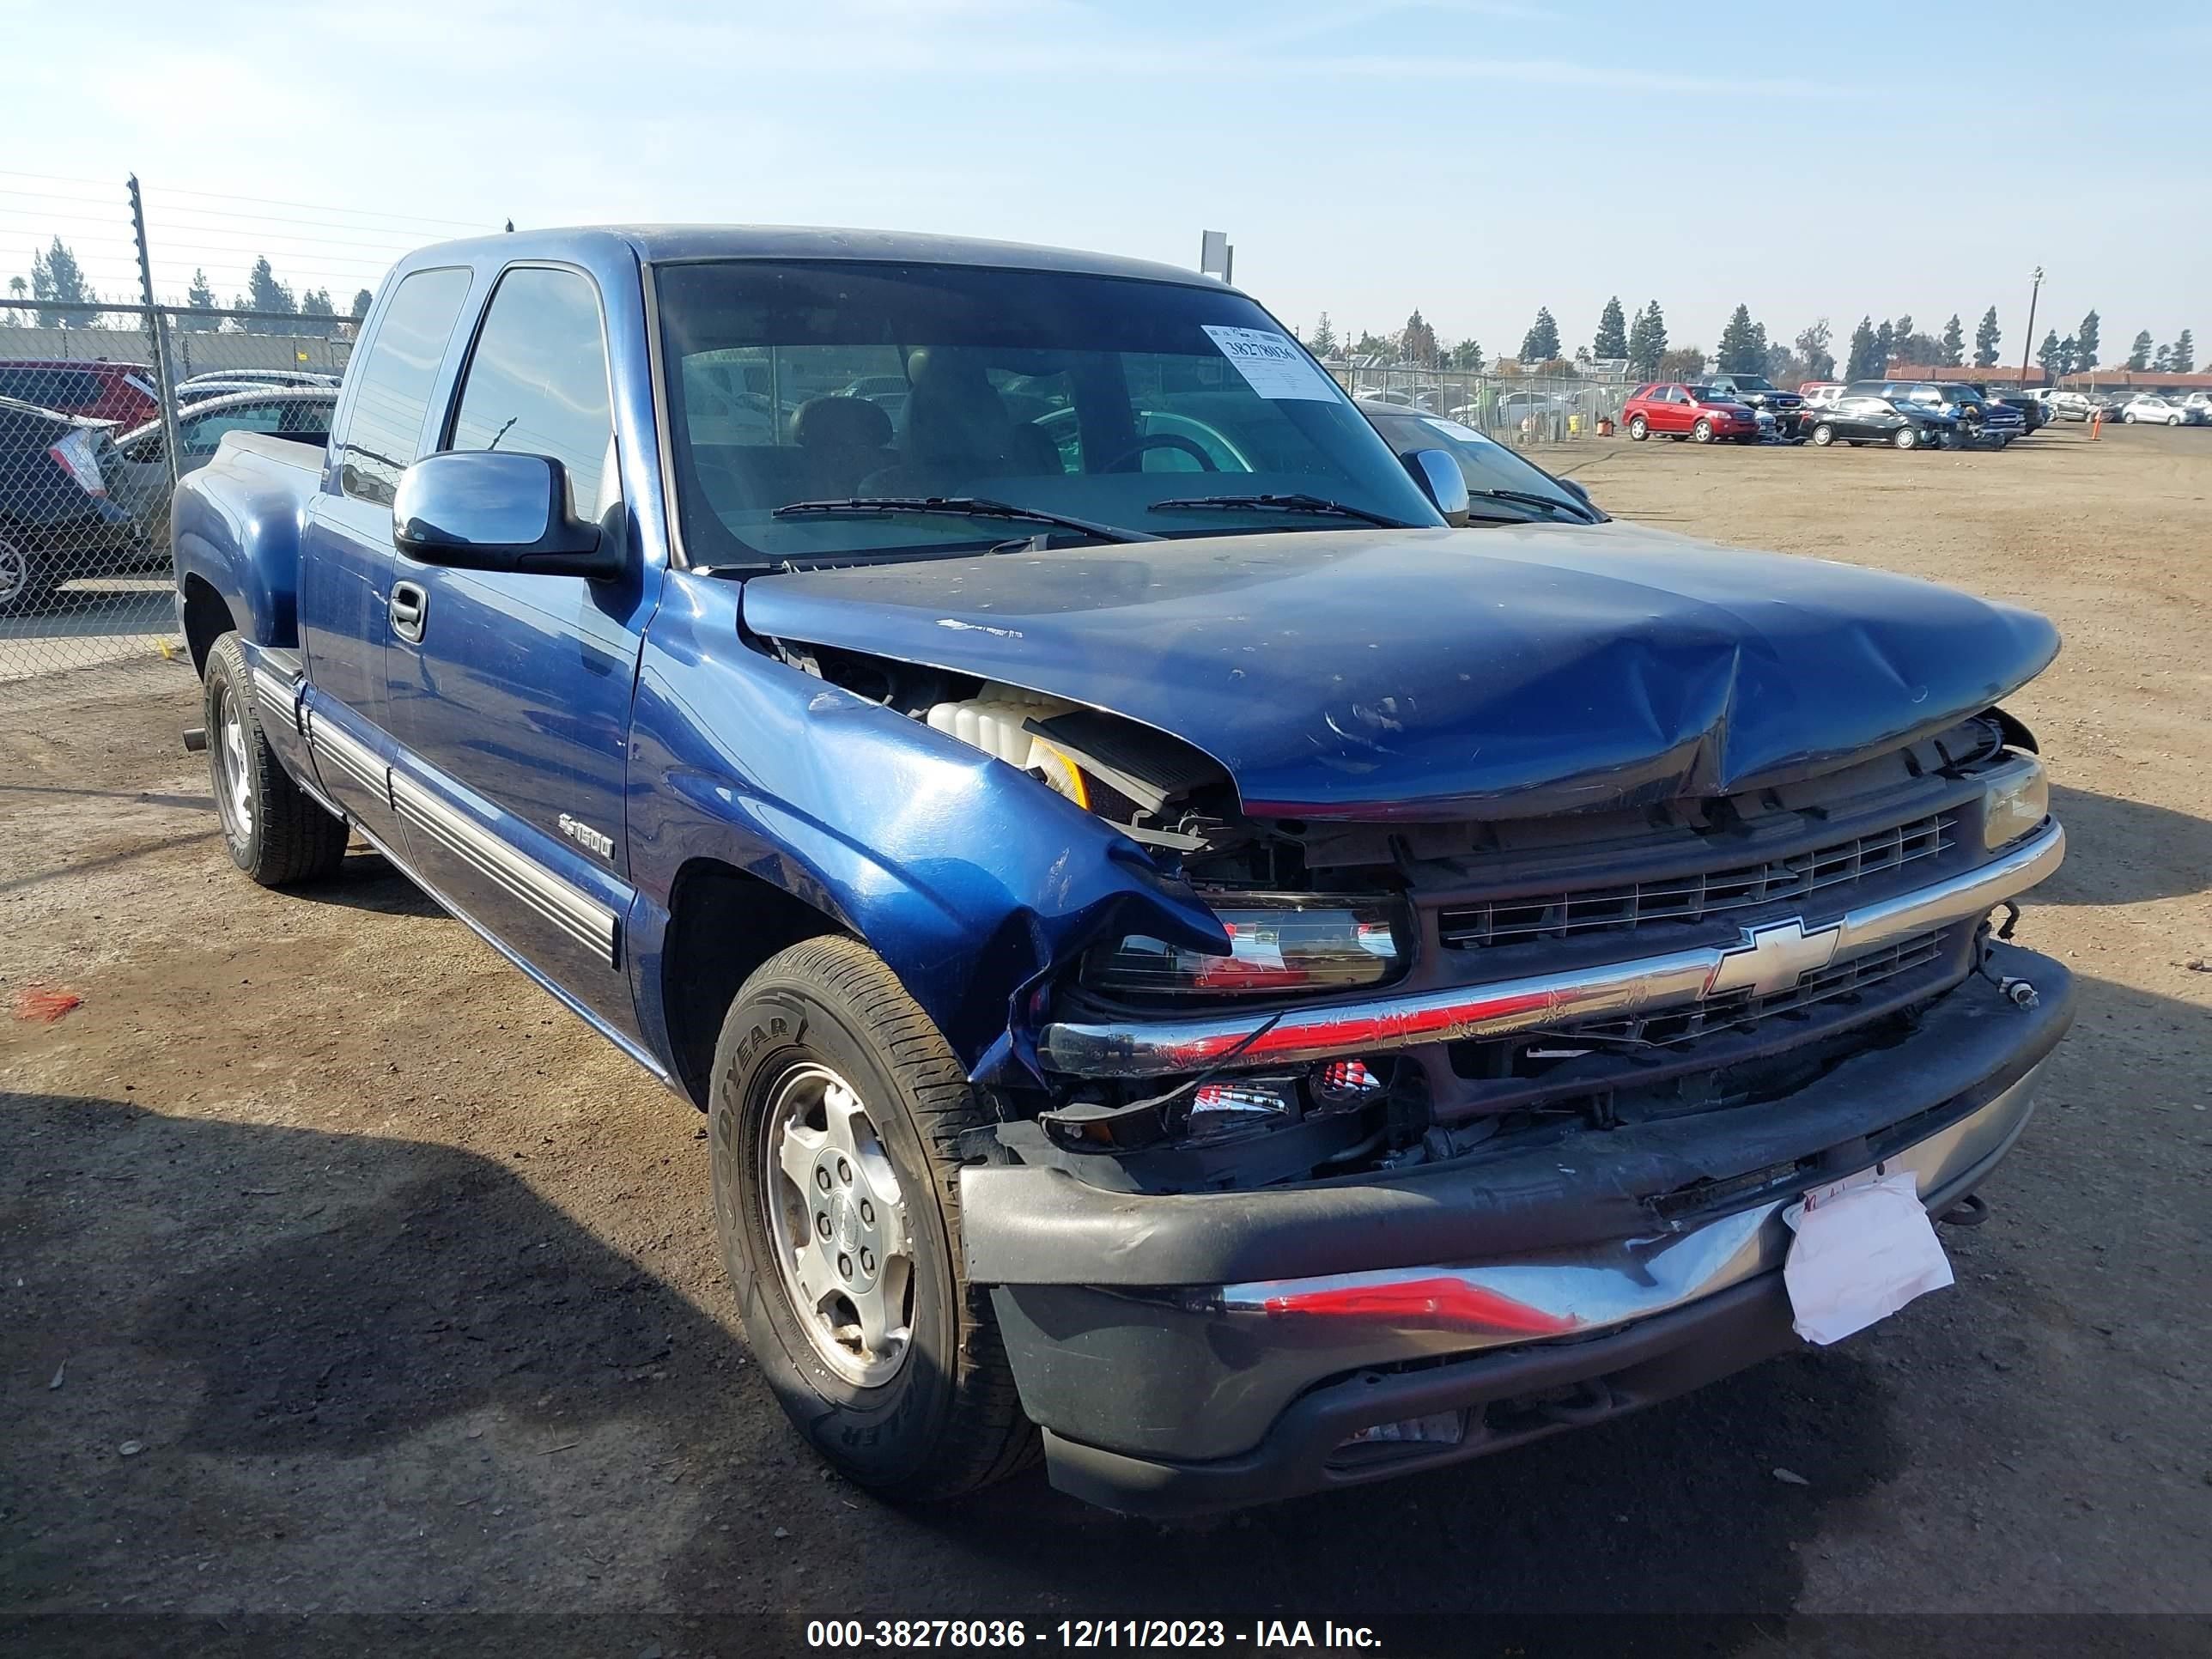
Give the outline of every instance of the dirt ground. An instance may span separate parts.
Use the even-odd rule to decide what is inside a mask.
[[[177,741],[197,708],[189,673],[160,663],[13,684],[0,704],[0,1647],[57,1652],[107,1632],[153,1652],[187,1628],[203,1648],[269,1615],[477,1615],[534,1650],[642,1655],[781,1650],[806,1618],[1141,1614],[1358,1620],[1391,1612],[1712,1614],[1703,1651],[1784,1652],[1825,1613],[2212,1614],[2212,1408],[2207,1176],[2212,1150],[2212,432],[2066,428],[1993,454],[1727,449],[1594,441],[1549,452],[1616,514],[1696,536],[1919,574],[2050,612],[2067,639],[2060,662],[2012,705],[2040,734],[2073,854],[2029,907],[2021,937],[2081,976],[2083,1012],[2021,1148],[1988,1188],[1990,1224],[1947,1234],[1960,1284],[1832,1351],[1784,1358],[1653,1413],[1437,1474],[1181,1528],[1128,1522],[1060,1499],[1036,1475],[947,1511],[888,1510],[824,1473],[793,1436],[748,1360],[709,1235],[702,1123],[367,853],[329,885],[286,896],[253,889],[222,858],[204,771]],[[2198,1651],[2204,1625],[2151,1620],[2131,1628],[2130,1650]],[[83,999],[51,1024],[15,1014],[20,994],[50,987]]]

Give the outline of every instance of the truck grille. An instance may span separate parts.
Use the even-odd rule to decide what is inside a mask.
[[[1655,923],[1692,923],[1784,901],[1798,900],[1892,873],[1917,862],[1931,859],[1954,845],[1955,817],[1939,813],[1783,859],[1642,882],[1561,891],[1444,908],[1439,918],[1441,941],[1448,949],[1481,949],[1609,931],[1631,932]]]
[[[1601,1046],[1626,1045],[1641,1048],[1674,1048],[1691,1043],[1705,1035],[1724,1029],[1751,1030],[1771,1019],[1802,1012],[1815,1005],[1861,992],[1929,964],[1943,955],[1944,936],[1940,929],[1905,940],[1892,947],[1809,973],[1793,988],[1761,997],[1745,991],[1678,1012],[1595,1022],[1559,1030],[1558,1036]]]

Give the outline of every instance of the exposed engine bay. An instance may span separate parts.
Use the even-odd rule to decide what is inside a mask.
[[[1376,987],[1412,993],[1549,973],[1746,935],[1745,921],[1821,916],[1972,865],[1992,840],[1999,788],[2032,776],[2033,798],[2005,805],[2031,828],[2045,815],[2032,733],[1996,708],[1905,747],[1790,785],[1746,793],[1540,817],[1416,823],[1246,817],[1226,769],[1183,739],[1121,716],[1024,688],[825,646],[776,643],[788,664],[990,755],[1127,833],[1164,873],[1182,878],[1224,924],[1231,951],[1210,956],[1139,937],[1097,941],[1048,988],[1053,1017],[1096,1022],[1233,1012],[1261,1036],[1283,1011]],[[1712,999],[1690,1010],[1536,1026],[1503,1036],[1349,1052],[1288,1067],[1243,1066],[1235,1055],[1183,1074],[1097,1079],[1050,1072],[993,1086],[1003,1120],[975,1155],[1063,1169],[1093,1184],[1143,1192],[1240,1188],[1389,1170],[1788,1096],[1856,1054],[1905,1040],[1929,1006],[1982,974],[1992,926],[1979,917],[1750,994]]]

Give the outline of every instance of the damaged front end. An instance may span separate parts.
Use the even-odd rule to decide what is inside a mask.
[[[1784,1099],[1860,1053],[1907,1042],[1932,1008],[1972,978],[1992,978],[1990,915],[2057,866],[2063,837],[2050,820],[2032,735],[1995,708],[1856,764],[1802,781],[1699,799],[1545,817],[1410,823],[1246,816],[1227,769],[1187,741],[1152,726],[1048,694],[838,647],[782,641],[786,662],[1000,759],[1127,836],[1171,890],[1212,913],[1219,937],[1202,937],[1163,898],[1158,930],[1083,939],[1016,997],[1006,1040],[979,1068],[1003,1121],[968,1151],[986,1161],[1055,1169],[1095,1188],[1155,1194],[1235,1191],[1413,1169],[1497,1148]]]

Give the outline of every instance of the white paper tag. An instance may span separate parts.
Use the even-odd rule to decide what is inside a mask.
[[[1423,417],[1425,424],[1445,435],[1460,441],[1496,445],[1493,441],[1480,433],[1457,422],[1440,417]]]
[[[1288,338],[1275,331],[1218,325],[1202,325],[1204,331],[1259,395],[1270,399],[1334,401],[1340,394],[1335,384]]]
[[[1795,1234],[1785,1261],[1784,1276],[1798,1335],[1820,1346],[1836,1342],[1894,1312],[1923,1294],[1954,1284],[1953,1272],[1917,1193],[1916,1178],[1911,1172],[1886,1176],[1862,1175],[1814,1190],[1783,1213]]]

